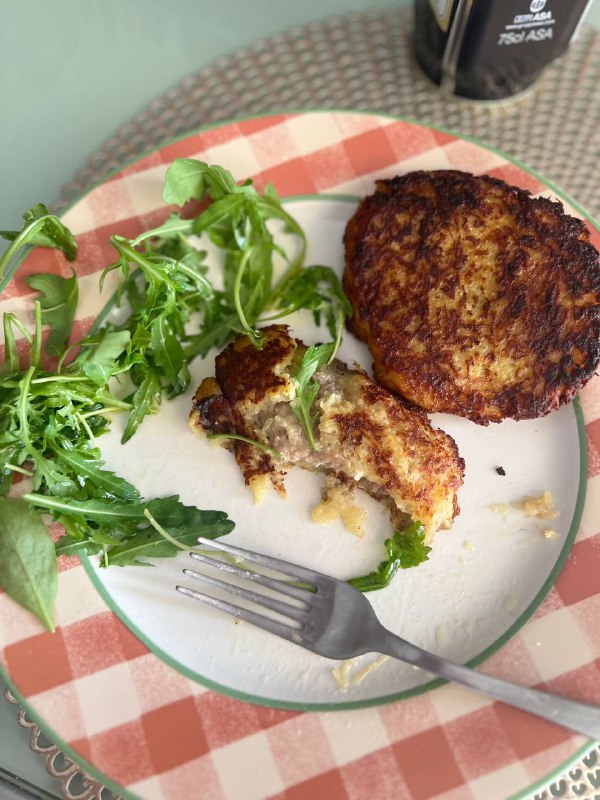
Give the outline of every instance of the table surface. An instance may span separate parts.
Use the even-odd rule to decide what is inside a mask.
[[[171,0],[169,4],[152,0],[58,0],[57,4],[40,0],[3,5],[0,29],[0,107],[4,109],[0,132],[0,228],[19,228],[21,211],[37,202],[52,202],[89,155],[122,124],[181,79],[238,48],[292,26],[338,14],[399,6],[408,0],[304,0],[300,4],[283,0],[228,0],[216,4],[194,0]],[[0,800],[18,796],[4,779],[9,772],[23,780],[22,786],[37,787],[36,797],[60,797],[59,783],[47,774],[43,759],[28,748],[28,734],[15,723],[16,709],[0,698]],[[600,28],[600,0],[593,0],[586,21]]]

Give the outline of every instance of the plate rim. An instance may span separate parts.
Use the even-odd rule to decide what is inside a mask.
[[[345,113],[405,122],[424,128],[437,131],[476,145],[503,158],[537,179],[562,200],[566,202],[582,216],[590,226],[600,233],[600,222],[566,192],[541,173],[505,151],[478,138],[448,127],[426,122],[413,117],[368,109],[358,109],[350,107],[298,108],[284,106],[270,111],[241,116],[234,116],[205,125],[193,128],[177,136],[164,139],[158,146],[154,146],[135,154],[91,183],[86,190],[77,194],[58,213],[62,217],[100,186],[113,177],[139,161],[166,147],[207,131],[246,121],[296,115]],[[0,662],[0,676],[29,715],[41,729],[49,732],[49,737],[77,763],[84,765],[89,773],[102,782],[108,788],[125,797],[139,800],[138,796],[95,767],[76,751],[55,732],[51,724],[43,721],[26,698],[21,695],[4,665]],[[520,800],[528,796],[537,789],[548,785],[594,749],[595,743],[589,740],[563,761],[550,773],[511,796],[510,800]],[[10,280],[31,251],[28,247],[16,261],[10,272]],[[581,504],[581,514],[585,508],[585,492]],[[585,452],[587,462],[587,446]],[[585,482],[587,487],[587,472]],[[583,423],[583,414],[580,408]]]

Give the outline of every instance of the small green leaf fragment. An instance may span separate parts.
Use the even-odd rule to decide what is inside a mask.
[[[174,160],[167,170],[163,191],[163,200],[167,203],[182,206],[190,199],[202,200],[206,190],[206,176],[207,165],[203,162],[192,159],[179,158]]]
[[[311,411],[320,387],[319,381],[313,380],[313,375],[319,368],[330,361],[335,351],[335,344],[333,342],[307,348],[305,352],[301,363],[296,373],[292,376],[296,384],[296,396],[290,403],[290,408],[302,426],[310,446],[312,450],[316,450],[317,446],[314,436],[314,428],[318,420],[318,414]]]
[[[162,390],[160,382],[156,373],[153,369],[149,369],[146,373],[141,383],[135,391],[131,399],[132,408],[129,413],[125,429],[121,441],[122,444],[126,443],[135,433],[145,417],[157,409],[160,403]]]
[[[364,576],[353,578],[347,582],[360,591],[365,592],[378,590],[388,586],[399,569],[405,569],[417,566],[421,563],[428,560],[431,548],[424,543],[425,538],[424,527],[420,522],[416,521],[402,531],[396,530],[391,538],[386,539],[384,544],[388,557],[380,563],[376,570]]]

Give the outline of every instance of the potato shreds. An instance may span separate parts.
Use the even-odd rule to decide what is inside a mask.
[[[463,481],[464,463],[451,436],[432,427],[424,413],[392,395],[372,381],[362,370],[349,368],[337,360],[319,368],[315,374],[320,386],[312,410],[317,416],[314,432],[317,448],[312,450],[300,424],[290,408],[296,392],[294,373],[306,350],[305,344],[289,336],[286,326],[274,325],[261,330],[266,339],[261,350],[256,350],[247,338],[239,337],[216,358],[216,377],[205,379],[196,393],[190,420],[192,428],[201,433],[242,435],[275,449],[279,457],[261,447],[235,439],[221,440],[234,454],[247,483],[260,493],[269,482],[283,495],[285,474],[293,464],[329,475],[325,490],[335,484],[351,488],[360,487],[389,508],[393,524],[398,527],[405,525],[408,517],[423,523],[428,541],[439,528],[448,528],[458,511],[457,492]]]
[[[346,227],[344,287],[354,309],[351,330],[369,345],[378,381],[426,410],[454,413],[482,424],[505,418],[524,419],[540,417],[568,402],[596,371],[600,358],[600,260],[584,222],[566,214],[561,203],[534,197],[495,178],[454,171],[415,172],[377,183],[376,192],[364,199]]]

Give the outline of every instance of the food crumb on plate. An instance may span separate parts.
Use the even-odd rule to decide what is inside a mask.
[[[506,472],[504,468],[502,466],[498,466],[495,470],[498,475],[502,476],[506,476]]]
[[[352,667],[357,663],[358,659],[357,657],[342,662],[339,666],[332,669],[332,674],[336,683],[337,689],[342,692],[347,690],[351,684],[350,674]]]
[[[522,501],[512,504],[514,508],[524,511],[525,515],[531,517],[538,517],[542,519],[554,519],[559,515],[554,508],[554,503],[552,493],[547,490],[537,497],[526,496]]]
[[[363,539],[365,532],[366,510],[352,502],[353,494],[348,487],[341,485],[331,485],[327,490],[319,504],[312,509],[311,516],[314,523],[327,523],[341,519],[346,529],[358,537]]]
[[[492,512],[497,513],[502,515],[506,515],[510,511],[510,507],[508,503],[492,503],[487,506]]]
[[[559,537],[559,533],[554,529],[550,528],[545,528],[543,531],[543,535],[545,539],[549,540],[554,539]]]
[[[504,605],[504,609],[509,613],[513,612],[517,605],[518,601],[518,597],[514,594],[509,594],[505,599]]]
[[[437,625],[435,632],[436,646],[439,651],[445,648],[445,646],[449,644],[450,640],[449,632],[447,627],[445,624]]]
[[[334,678],[338,691],[345,692],[351,686],[358,686],[373,672],[377,669],[391,657],[382,653],[376,659],[355,672],[351,674],[353,669],[359,661],[358,657],[346,660],[332,670],[332,674]]]

